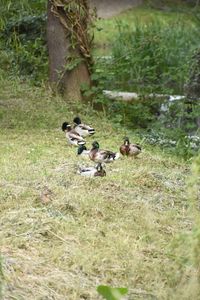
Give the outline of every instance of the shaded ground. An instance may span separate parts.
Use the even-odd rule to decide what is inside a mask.
[[[91,5],[96,7],[97,9],[98,16],[104,18],[108,18],[118,14],[123,11],[131,8],[138,5],[142,4],[143,1],[141,0],[100,0],[102,1],[96,0],[90,0]]]

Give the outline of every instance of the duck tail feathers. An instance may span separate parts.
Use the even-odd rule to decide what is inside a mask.
[[[86,141],[82,140],[84,141],[78,141],[77,143],[78,145],[82,145],[86,144]]]
[[[89,134],[89,135],[93,135],[95,133],[95,129],[92,128],[88,130]]]
[[[118,152],[116,153],[115,154],[115,158],[114,159],[116,160],[120,158],[120,153]]]

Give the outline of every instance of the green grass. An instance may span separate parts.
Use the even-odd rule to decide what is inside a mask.
[[[192,239],[193,215],[188,206],[186,188],[186,180],[190,172],[189,164],[168,155],[157,148],[143,144],[143,151],[140,158],[134,160],[124,158],[106,166],[107,177],[103,178],[83,178],[76,174],[77,166],[83,164],[94,165],[89,161],[77,158],[75,148],[68,146],[64,135],[60,128],[61,123],[66,120],[71,121],[77,113],[95,127],[97,132],[94,138],[100,142],[101,147],[117,151],[124,135],[128,135],[132,141],[140,142],[133,132],[122,127],[118,128],[108,120],[104,114],[92,111],[90,107],[65,103],[62,99],[41,88],[34,88],[26,84],[15,81],[0,80],[0,167],[0,245],[4,276],[3,299],[66,299],[71,300],[84,299],[93,300],[100,299],[96,291],[98,284],[129,288],[130,299],[188,299],[188,295],[193,299],[197,299],[198,290],[197,277],[197,270],[193,261],[193,244]],[[43,195],[47,188],[51,191],[49,203],[43,204]],[[89,138],[88,147],[93,139]]]
[[[142,24],[146,24],[158,21],[159,23],[168,24],[175,21],[180,22],[191,27],[196,26],[196,20],[194,14],[197,10],[193,8],[183,4],[176,1],[176,5],[169,1],[169,4],[153,5],[152,3],[148,5],[144,5],[130,9],[114,17],[107,19],[101,19],[97,20],[96,25],[94,36],[95,47],[94,52],[95,55],[109,55],[110,53],[111,47],[116,38],[118,31],[118,24],[129,27],[131,32],[135,28],[135,24],[141,23]]]

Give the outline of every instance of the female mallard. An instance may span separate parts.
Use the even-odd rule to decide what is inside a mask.
[[[62,130],[65,132],[67,140],[68,140],[71,145],[76,145],[74,146],[83,145],[87,142],[73,129],[72,129],[70,124],[66,122],[65,121],[62,125]]]
[[[99,143],[96,141],[92,143],[92,148],[89,153],[89,158],[94,161],[97,162],[103,162],[108,163],[118,159],[120,155],[119,153],[115,153],[111,151],[107,150],[100,150],[99,147]]]
[[[85,137],[89,135],[93,135],[95,133],[95,129],[91,127],[88,125],[83,124],[81,123],[81,119],[79,117],[75,117],[73,121],[75,123],[74,130],[81,136]]]
[[[98,163],[96,167],[87,167],[83,168],[85,167],[79,169],[78,174],[82,175],[83,176],[95,177],[99,176],[102,177],[106,176],[106,173],[104,169],[103,168],[101,163]]]
[[[123,155],[136,157],[141,151],[142,150],[140,146],[137,144],[131,144],[128,137],[125,137],[124,140],[124,144],[120,146],[120,153]]]

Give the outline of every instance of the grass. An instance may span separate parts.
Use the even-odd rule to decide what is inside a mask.
[[[94,54],[98,56],[99,55],[110,55],[112,45],[116,38],[118,31],[118,25],[121,24],[130,28],[130,31],[133,31],[137,23],[146,24],[158,21],[159,23],[168,24],[172,22],[175,23],[175,20],[191,27],[197,27],[195,16],[194,15],[197,10],[190,6],[184,4],[179,1],[169,1],[168,4],[165,0],[165,4],[161,3],[157,5],[155,3],[151,3],[151,1],[147,1],[148,3],[123,12],[116,16],[108,19],[101,19],[97,20],[96,25],[94,36],[94,41],[95,45]]]
[[[88,161],[81,161],[73,147],[68,146],[60,126],[63,121],[71,120],[78,114],[95,127],[97,132],[95,137],[103,148],[107,148],[117,151],[124,135],[128,135],[132,141],[140,142],[132,132],[123,127],[118,128],[108,120],[104,114],[92,111],[90,107],[78,105],[74,106],[66,103],[62,99],[47,92],[42,88],[34,88],[26,84],[0,78],[0,127],[1,131],[0,164],[1,168],[0,177],[0,245],[4,276],[3,287],[3,299],[57,299],[75,300],[80,299],[100,300],[95,288],[100,284],[118,287],[128,287],[130,299],[188,299],[188,295],[195,300],[198,292],[197,270],[191,259],[193,246],[191,237],[193,224],[193,215],[188,206],[186,188],[186,179],[190,173],[189,164],[174,157],[168,156],[158,148],[143,144],[143,151],[139,159],[133,160],[124,158],[106,166],[107,177],[89,179],[80,177],[76,173],[77,166],[83,164],[93,165]],[[47,197],[43,196],[47,190],[51,191]],[[89,146],[93,139],[88,139]]]
[[[7,300],[43,299],[94,300],[102,299],[96,292],[97,285],[108,285],[114,287],[127,287],[129,291],[128,299],[199,299],[199,254],[199,220],[195,195],[198,185],[196,181],[189,190],[189,197],[187,184],[188,178],[192,178],[190,168],[191,164],[168,154],[139,140],[135,133],[108,120],[105,113],[93,111],[90,106],[64,102],[59,96],[51,94],[45,87],[37,88],[16,80],[8,80],[0,73],[0,232],[0,298]],[[103,178],[83,178],[76,174],[77,167],[83,164],[94,165],[89,161],[77,158],[76,149],[67,145],[65,137],[60,128],[63,121],[67,120],[71,121],[75,115],[80,115],[84,121],[93,125],[97,132],[94,138],[100,142],[101,147],[117,151],[125,134],[133,141],[142,143],[143,151],[139,158],[135,160],[124,158],[106,166],[107,177]],[[112,19],[98,21],[98,27],[103,29],[96,32],[95,39],[97,46],[101,47],[98,53],[108,53],[117,29],[116,22],[125,21],[134,25],[138,18],[147,22],[152,20],[153,16],[169,23],[177,14],[172,11],[161,11],[151,8],[140,7],[122,14]],[[185,18],[184,14],[180,13],[177,18]],[[200,174],[195,171],[195,179]],[[90,147],[92,138],[87,142]],[[192,24],[192,18],[186,21]]]

